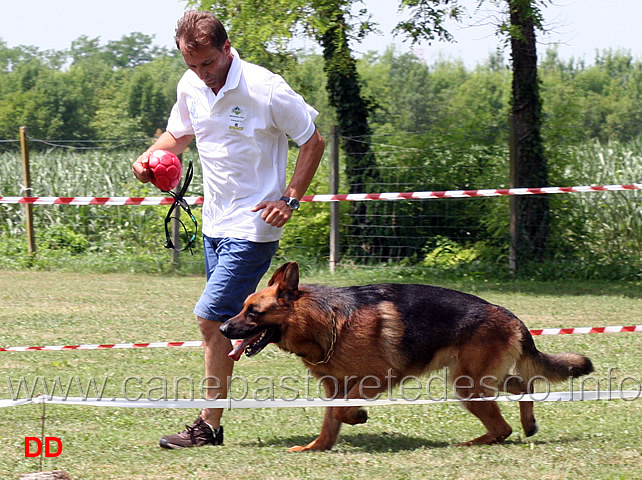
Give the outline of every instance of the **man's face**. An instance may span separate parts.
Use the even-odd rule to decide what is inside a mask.
[[[226,41],[221,50],[211,47],[204,47],[194,50],[187,51],[181,44],[181,52],[189,69],[195,72],[202,81],[216,92],[224,85],[231,65],[232,59],[231,49],[229,40]]]

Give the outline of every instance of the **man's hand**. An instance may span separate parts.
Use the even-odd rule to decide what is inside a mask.
[[[149,166],[149,158],[152,152],[151,151],[147,151],[139,156],[132,166],[132,170],[135,176],[140,182],[145,183],[150,182],[153,178],[153,173]]]
[[[153,173],[149,167],[149,158],[152,152],[158,150],[167,150],[177,155],[184,151],[193,139],[194,135],[187,135],[177,138],[167,131],[162,133],[158,139],[154,143],[146,152],[139,156],[132,166],[132,170],[136,178],[143,183],[149,183],[153,178]]]
[[[261,217],[266,223],[279,228],[284,226],[291,217],[293,212],[291,208],[282,199],[277,201],[265,201],[260,203],[251,210],[255,212],[262,210]]]

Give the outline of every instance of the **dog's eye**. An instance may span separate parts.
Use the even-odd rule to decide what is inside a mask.
[[[258,314],[259,313],[252,305],[250,306],[249,306],[246,312],[246,317],[251,318],[255,318]]]

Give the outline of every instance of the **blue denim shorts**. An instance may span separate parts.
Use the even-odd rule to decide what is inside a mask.
[[[209,320],[223,322],[239,313],[247,296],[254,292],[261,279],[268,269],[272,258],[278,248],[279,242],[258,243],[245,240],[229,238],[211,238],[203,235],[204,254],[207,282],[203,292],[194,309],[194,313],[198,316]]]

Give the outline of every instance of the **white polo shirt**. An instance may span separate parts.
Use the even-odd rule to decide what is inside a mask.
[[[286,188],[286,169],[288,146],[288,136],[299,145],[306,143],[315,131],[314,121],[319,113],[307,104],[281,77],[263,68],[241,60],[236,50],[232,49],[233,59],[225,84],[216,95],[189,69],[183,76],[177,85],[177,101],[172,110],[168,122],[167,131],[177,138],[194,134],[203,171],[204,198],[202,228],[204,234],[213,238],[228,237],[260,242],[277,241],[281,235],[281,228],[272,227],[260,218],[261,212],[251,212],[252,207],[265,200],[277,201]]]

